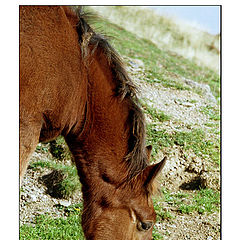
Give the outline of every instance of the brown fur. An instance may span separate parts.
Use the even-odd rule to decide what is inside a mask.
[[[123,239],[128,240],[139,239],[151,239],[152,228],[147,231],[139,230],[138,224],[145,221],[154,222],[156,218],[151,199],[152,184],[154,179],[164,165],[165,161],[155,165],[149,166],[150,151],[145,149],[145,136],[144,117],[138,103],[134,85],[129,77],[119,56],[103,36],[95,33],[86,21],[87,16],[80,11],[76,14],[70,8],[56,6],[52,7],[40,6],[36,7],[32,6],[27,7],[21,6],[20,11],[20,177],[22,178],[27,167],[28,161],[38,142],[52,140],[58,136],[63,135],[74,157],[82,186],[84,205],[84,209],[82,217],[83,230],[87,239]]]

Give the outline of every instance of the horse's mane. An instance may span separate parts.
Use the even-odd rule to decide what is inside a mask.
[[[121,58],[115,50],[110,44],[106,37],[102,34],[98,34],[90,27],[89,22],[94,21],[101,18],[95,14],[91,13],[87,13],[83,11],[82,7],[74,9],[77,15],[79,20],[77,27],[82,56],[83,60],[87,60],[96,49],[101,49],[105,55],[107,59],[113,75],[116,82],[116,87],[115,92],[116,96],[127,101],[130,107],[130,110],[128,119],[128,123],[130,126],[130,133],[128,145],[129,149],[125,159],[128,163],[129,169],[129,177],[130,179],[137,174],[147,166],[146,154],[145,147],[145,121],[144,116],[140,107],[139,101],[136,94],[137,93],[137,89],[127,72]],[[89,47],[89,46],[91,46],[91,52]]]

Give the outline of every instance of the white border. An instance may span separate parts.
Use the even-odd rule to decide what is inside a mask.
[[[222,62],[223,66],[222,73],[222,125],[223,123],[222,132],[222,200],[222,232],[224,240],[233,239],[237,239],[239,235],[239,220],[240,208],[238,204],[240,197],[239,185],[240,181],[240,156],[239,152],[240,146],[240,142],[239,138],[240,134],[239,128],[240,124],[240,106],[239,108],[240,100],[239,98],[240,94],[240,78],[239,51],[240,35],[237,26],[240,21],[239,18],[239,2],[233,5],[225,0],[223,6],[222,40],[223,43],[222,48],[223,52],[222,57]]]
[[[18,167],[18,150],[19,146],[18,135],[18,104],[19,100],[18,81],[18,74],[19,70],[18,57],[19,46],[18,41],[18,5],[8,1],[9,4],[1,6],[0,21],[1,25],[0,50],[1,63],[0,92],[0,102],[1,106],[0,121],[0,144],[1,148],[0,163],[0,182],[1,186],[0,209],[0,224],[1,228],[0,235],[0,239],[18,239],[18,227],[19,223],[18,218],[19,207],[18,200],[18,174],[19,176]]]

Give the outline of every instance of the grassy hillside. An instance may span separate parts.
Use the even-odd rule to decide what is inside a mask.
[[[217,73],[219,56],[212,48],[208,48],[207,44],[216,38],[198,30],[200,38],[194,39],[194,31],[179,25],[173,21],[159,17],[158,21],[155,16],[150,15],[148,10],[119,7],[107,7],[107,11],[101,8],[101,13],[108,15],[112,22],[104,18],[91,26],[97,31],[101,31],[112,38],[108,39],[122,57],[131,76],[140,89],[139,97],[147,122],[147,143],[153,145],[153,163],[161,160],[163,156],[168,156],[168,161],[161,177],[161,188],[162,196],[154,196],[154,206],[157,213],[157,222],[154,228],[154,239],[220,239],[220,220],[219,216],[220,200],[219,166],[220,162],[220,78]],[[47,198],[52,201],[52,205],[46,203],[47,209],[40,206],[42,198],[37,206],[33,205],[39,200],[33,200],[27,197],[30,191],[24,184],[21,190],[22,201],[21,206],[26,211],[31,208],[38,212],[30,220],[23,221],[20,230],[20,239],[84,239],[79,220],[82,209],[82,204],[79,200],[79,184],[75,167],[70,162],[71,157],[62,137],[48,144],[39,144],[28,170],[26,181],[33,175],[43,180],[39,184],[40,188],[48,190]],[[204,58],[211,58],[213,65],[201,64]],[[189,52],[192,48],[196,54],[194,57],[190,57],[183,52]],[[48,181],[54,182],[54,187],[49,190]],[[203,57],[196,53],[204,51]],[[169,34],[170,41],[164,41]],[[70,203],[61,202],[61,198]],[[151,28],[152,36],[147,30]],[[120,26],[115,22],[119,19]],[[156,39],[162,39],[159,43]],[[136,34],[136,30],[141,32]]]
[[[95,30],[102,31],[110,38],[113,45],[122,56],[127,56],[131,58],[141,59],[146,67],[144,71],[146,75],[147,81],[152,82],[161,81],[166,87],[170,86],[175,88],[184,89],[184,85],[178,82],[178,78],[188,78],[194,81],[208,84],[216,97],[219,97],[220,93],[220,80],[218,74],[210,68],[203,65],[201,66],[195,63],[184,56],[180,55],[176,52],[169,45],[167,49],[164,47],[160,47],[152,41],[151,35],[147,35],[149,38],[140,37],[122,27],[122,24],[118,25],[109,22],[103,19],[102,21],[94,24]],[[184,42],[179,41],[179,45],[183,50],[184,46]],[[197,44],[192,42],[190,37],[189,41],[192,45]],[[139,28],[143,27],[142,23],[139,23]],[[198,50],[201,51],[201,45]],[[121,9],[120,13],[122,13],[122,6]],[[135,14],[130,11],[130,14]],[[160,31],[159,35],[161,35]]]
[[[160,16],[152,10],[141,7],[123,7],[119,6],[105,7],[97,6],[99,7],[90,7],[106,18],[141,38],[149,39],[160,48],[174,52],[196,63],[201,66],[206,66],[217,72],[219,71],[220,47],[220,40],[219,35],[212,35],[197,28],[179,19],[168,16]]]

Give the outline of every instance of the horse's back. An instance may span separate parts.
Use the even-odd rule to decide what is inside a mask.
[[[83,110],[86,99],[86,86],[84,68],[81,59],[81,55],[78,40],[78,35],[75,29],[78,20],[76,16],[67,9],[58,6],[48,7],[40,6],[36,7],[32,6],[22,6],[20,9],[20,124],[27,125],[33,122],[42,124],[42,141],[56,136],[44,136],[43,130],[50,130],[48,125],[55,130],[52,135],[59,135],[67,125],[74,125],[80,113]]]

